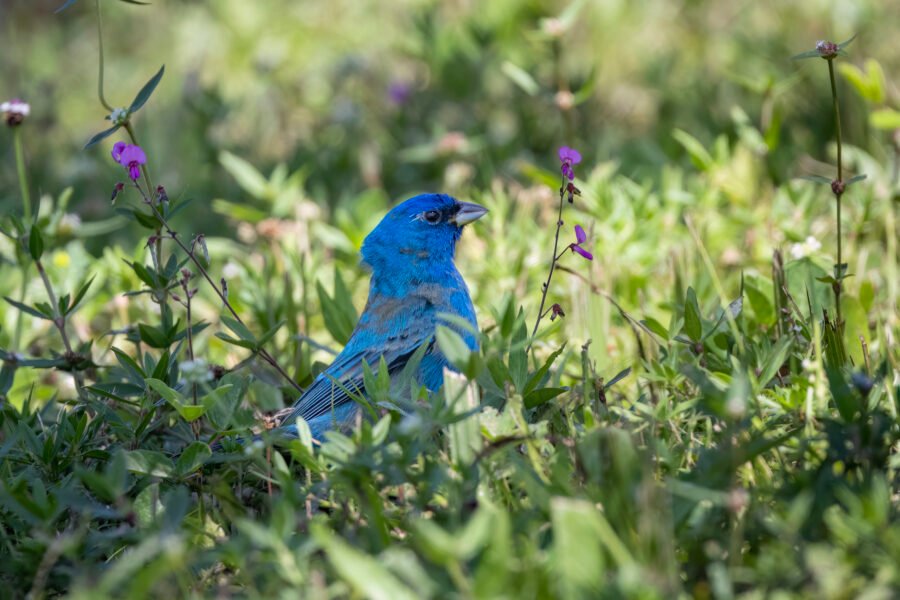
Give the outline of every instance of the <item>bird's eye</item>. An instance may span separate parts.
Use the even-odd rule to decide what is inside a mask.
[[[439,211],[435,210],[429,210],[424,213],[424,218],[428,223],[435,224],[440,221],[441,215]]]

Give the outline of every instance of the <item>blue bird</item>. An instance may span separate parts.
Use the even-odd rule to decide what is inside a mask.
[[[483,216],[488,210],[476,204],[461,202],[445,194],[423,194],[409,199],[393,208],[364,240],[361,253],[363,264],[371,268],[371,281],[367,304],[346,346],[325,371],[321,373],[280,420],[282,433],[297,436],[295,421],[299,416],[308,421],[314,439],[321,440],[324,433],[332,429],[345,429],[353,425],[361,408],[348,392],[363,392],[364,362],[377,371],[379,361],[383,357],[392,376],[402,371],[408,360],[422,347],[426,349],[416,373],[418,383],[431,391],[439,389],[443,382],[443,368],[451,366],[434,341],[440,313],[447,313],[464,318],[477,330],[476,316],[467,286],[454,263],[454,251],[464,226]],[[471,350],[477,350],[477,337],[470,331],[456,328]]]

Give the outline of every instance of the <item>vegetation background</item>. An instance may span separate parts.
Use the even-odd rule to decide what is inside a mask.
[[[25,123],[0,131],[0,295],[12,299],[0,305],[0,596],[151,597],[162,596],[457,597],[896,597],[900,584],[900,546],[897,401],[900,394],[900,275],[897,244],[900,153],[900,4],[883,0],[566,2],[528,0],[267,2],[102,1],[106,96],[113,107],[125,106],[163,64],[166,74],[131,123],[154,180],[167,189],[169,221],[185,242],[203,233],[196,255],[247,325],[236,324],[178,247],[167,238],[158,265],[146,246],[157,222],[130,188],[110,204],[110,191],[127,176],[108,154],[125,129],[85,150],[87,140],[110,125],[97,95],[98,43],[96,1],[26,0],[0,2],[0,101],[19,96],[32,106]],[[358,265],[359,243],[392,204],[421,191],[441,191],[491,208],[463,237],[456,260],[471,289],[484,337],[480,354],[469,357],[449,336],[440,342],[468,377],[417,403],[391,397],[377,368],[367,382],[377,415],[352,436],[334,436],[320,449],[304,438],[278,453],[267,446],[215,455],[207,443],[260,424],[297,395],[259,356],[263,347],[300,385],[306,385],[345,341],[367,294],[367,275]],[[835,63],[846,171],[867,176],[843,195],[843,328],[834,333],[835,198],[827,187],[800,176],[835,177],[836,130],[826,61],[790,59],[821,41],[855,37]],[[530,337],[551,257],[559,202],[558,147],[579,149],[575,204],[565,203],[561,244],[573,243],[575,223],[587,229],[593,262],[565,253],[547,295],[566,312]],[[187,335],[185,308],[170,296],[183,265],[193,269],[192,335]],[[34,221],[25,220],[14,137],[21,139]],[[187,340],[214,379],[191,379]],[[42,271],[61,302],[49,301]],[[75,350],[66,355],[60,328]]]

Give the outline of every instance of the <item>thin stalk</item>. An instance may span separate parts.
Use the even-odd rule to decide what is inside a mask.
[[[29,189],[27,184],[25,164],[23,144],[21,138],[20,127],[13,127],[14,149],[15,153],[17,172],[23,204],[24,221],[29,224],[32,219],[32,215],[30,195]]]
[[[563,177],[560,188],[560,199],[558,211],[557,226],[555,236],[551,262],[547,279],[543,286],[541,302],[538,311],[538,315],[531,335],[532,341],[529,342],[526,352],[531,348],[532,342],[538,330],[541,321],[545,313],[544,309],[550,285],[559,256],[558,247],[560,232],[563,224],[562,217],[562,213],[564,204],[565,186],[565,175]]]
[[[841,299],[843,275],[842,244],[842,228],[841,217],[843,185],[842,144],[842,138],[839,103],[833,64],[833,59],[827,59],[832,96],[836,131],[837,159],[837,181],[839,185],[833,189],[836,199],[837,257],[836,282],[833,287],[835,297],[836,319],[836,324],[839,329],[842,325]]]
[[[223,292],[216,284],[192,250],[183,243],[154,204],[145,196],[145,199],[166,232],[176,243],[195,265],[200,273],[236,320],[243,325],[247,326],[232,306]],[[286,373],[268,351],[260,347],[258,351],[260,357],[268,363],[299,392],[303,393],[303,388]]]
[[[31,223],[31,207],[30,194],[26,176],[26,172],[24,156],[24,150],[21,138],[20,127],[13,127],[14,149],[16,160],[17,173],[23,205],[24,219],[26,223]],[[19,346],[21,339],[23,319],[23,315],[21,311],[17,311],[14,329],[13,344],[13,349],[20,350]],[[27,263],[22,266],[22,278],[23,276],[19,301],[24,302],[27,289],[28,279],[28,265]]]
[[[98,89],[98,96],[101,103],[110,113],[115,109],[106,101],[104,93],[104,52],[103,41],[102,22],[100,6],[100,0],[95,0],[99,49],[99,66]]]
[[[154,250],[153,249],[157,265],[162,265],[162,249],[161,228],[156,228],[156,240]],[[148,167],[144,164],[140,166],[147,189],[148,198],[152,198],[155,192],[150,175]],[[126,121],[123,125],[134,145],[140,146],[137,139],[130,121]],[[163,298],[161,299],[164,303],[166,297],[167,291],[163,290]]]
[[[40,275],[47,293],[54,316],[53,323],[59,332],[68,357],[74,356],[74,352],[66,330],[66,317],[60,312],[56,295],[53,289],[52,285],[40,260],[36,260],[35,264]],[[83,376],[79,371],[75,370],[73,365],[72,375],[76,383],[76,388],[79,398],[85,399],[83,390],[84,386]]]

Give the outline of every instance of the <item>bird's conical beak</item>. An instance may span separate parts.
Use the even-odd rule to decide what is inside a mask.
[[[489,210],[475,203],[460,202],[460,210],[452,217],[452,221],[461,227],[478,219],[487,213]]]

